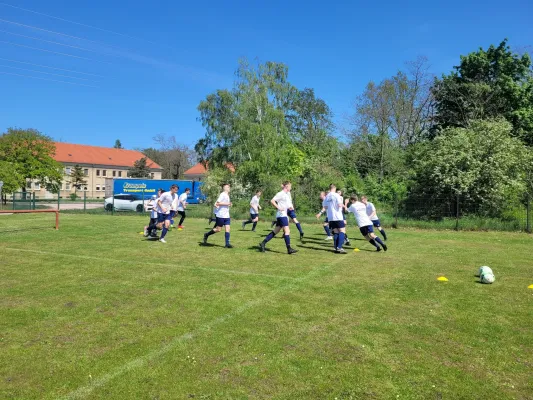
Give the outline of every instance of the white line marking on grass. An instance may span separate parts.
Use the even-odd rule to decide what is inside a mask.
[[[149,261],[148,264],[160,266],[165,266],[182,269],[195,270],[233,274],[256,276],[289,280],[300,280],[300,278],[281,275],[275,275],[253,272],[215,268],[202,267],[182,265],[159,263]],[[119,260],[107,258],[103,259],[98,257],[80,255],[60,253],[26,249],[4,248],[6,250],[39,254],[65,257],[92,260],[96,260],[100,262],[122,262],[125,260]],[[147,264],[144,261],[134,261],[128,260],[127,262],[131,264]]]
[[[295,283],[287,283],[259,299],[250,301],[231,312],[204,324],[192,331],[175,338],[166,345],[159,349],[132,360],[117,368],[113,371],[101,377],[94,380],[89,384],[76,389],[60,399],[65,400],[79,399],[88,396],[96,389],[105,385],[115,378],[127,372],[143,366],[148,362],[160,356],[164,355],[186,340],[192,340],[196,336],[203,332],[208,331],[230,319],[243,313],[253,307],[265,302],[268,299],[288,289],[295,288]],[[300,284],[312,278],[328,268],[337,264],[346,257],[339,256],[339,258],[328,265],[314,269],[302,278],[299,278],[297,283]]]

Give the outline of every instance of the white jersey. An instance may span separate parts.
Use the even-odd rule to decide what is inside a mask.
[[[176,197],[176,195],[170,192],[165,192],[156,200],[157,202],[157,212],[163,214],[169,214],[171,209],[172,204],[174,201]],[[161,203],[162,207],[159,206],[159,202]]]
[[[187,201],[188,196],[186,192],[185,192],[181,194],[178,199],[178,204],[177,211],[184,211]]]
[[[176,211],[178,206],[179,197],[176,194],[172,202],[171,209],[172,211]]]
[[[273,199],[278,205],[278,210],[276,214],[276,218],[288,217],[287,216],[287,210],[288,208],[291,203],[290,194],[284,191],[280,191],[275,195]]]
[[[250,203],[250,213],[253,214],[258,214],[259,212],[259,203],[260,199],[257,195],[253,197]],[[255,206],[255,210],[254,208]]]
[[[371,221],[374,221],[379,220],[379,219],[376,213],[376,209],[372,202],[367,202],[366,207],[367,214],[370,218]]]
[[[362,227],[372,225],[372,223],[367,214],[367,210],[365,204],[361,202],[357,201],[349,206],[348,211],[353,213],[356,219],[358,227]]]
[[[343,204],[342,201],[342,197],[336,193],[331,192],[327,194],[325,201],[326,205],[327,217],[329,222],[336,221],[343,221],[344,217],[343,218],[342,208]]]
[[[289,202],[288,209],[294,209],[293,201],[292,200],[292,196],[291,192],[286,193],[288,194]]]
[[[158,215],[156,208],[158,199],[157,198],[155,199],[151,199],[148,203],[147,205],[150,206],[151,204],[152,208],[151,213],[150,212],[150,217],[155,219],[156,217],[157,219]]]
[[[230,206],[219,206],[215,208],[215,213],[216,217],[221,218],[230,218],[229,207]],[[217,203],[230,203],[230,199],[229,195],[225,192],[222,192],[219,196],[217,200]]]

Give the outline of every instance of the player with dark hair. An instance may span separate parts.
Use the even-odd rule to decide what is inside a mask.
[[[266,249],[266,244],[280,232],[280,230],[283,230],[283,238],[284,238],[288,254],[293,254],[297,252],[297,250],[293,249],[290,244],[290,234],[289,221],[287,212],[292,202],[290,198],[291,183],[287,181],[282,184],[282,190],[279,192],[272,198],[271,203],[277,210],[276,217],[277,218],[275,227],[259,245],[260,251],[265,253]]]
[[[180,195],[178,199],[177,214],[181,217],[179,222],[178,225],[178,230],[182,230],[183,228],[183,223],[186,217],[185,208],[186,210],[187,205],[187,201],[190,190],[189,188],[186,188],[184,192]]]
[[[230,243],[230,222],[231,224],[229,209],[232,205],[229,195],[230,191],[230,186],[231,185],[227,184],[222,185],[223,190],[220,194],[215,204],[216,211],[215,215],[216,215],[215,227],[210,231],[204,234],[203,241],[204,244],[207,244],[208,237],[212,235],[221,231],[222,227],[226,228],[225,229],[225,248],[234,248]]]
[[[160,225],[162,228],[162,233],[159,242],[166,243],[165,239],[164,239],[168,231],[170,224],[172,203],[174,202],[178,188],[177,184],[173,184],[168,192],[163,193],[156,201],[156,206],[158,217],[157,225]],[[152,225],[148,227],[149,230],[153,229]]]
[[[320,213],[316,214],[316,218],[318,219],[325,213],[327,208],[325,202],[326,194],[327,193],[323,191],[321,192],[320,193],[320,199],[322,207]],[[331,231],[329,227],[329,222],[326,214],[326,217],[323,224],[323,226],[324,230],[326,234],[327,235],[326,240],[333,240],[333,236],[331,235]]]
[[[158,226],[158,222],[157,201],[164,192],[165,191],[161,188],[157,190],[157,195],[153,195],[146,205],[145,209],[147,210],[151,206],[150,219],[149,225],[144,227],[144,236],[146,237],[150,236],[152,238],[158,238],[157,234]]]
[[[380,221],[377,215],[376,209],[373,203],[369,202],[366,196],[362,196],[361,198],[361,202],[365,204],[367,210],[367,214],[369,217],[374,227],[378,229],[382,235],[385,241],[387,240],[387,236],[385,231],[384,230],[381,226]]]
[[[373,225],[367,214],[366,205],[358,200],[358,197],[354,195],[350,197],[350,205],[347,209],[348,211],[353,213],[355,217],[361,233],[370,243],[376,247],[376,251],[381,251],[380,244],[383,250],[387,251],[387,246],[382,242],[380,238],[375,235],[373,229]]]
[[[330,192],[326,196],[325,202],[327,209],[327,214],[330,228],[333,232],[335,253],[346,254],[346,251],[343,249],[345,233],[345,225],[342,210],[344,206],[342,197],[336,192],[336,187],[334,184],[330,184]]]
[[[255,196],[251,199],[250,204],[250,218],[247,220],[242,222],[242,229],[244,230],[247,224],[253,223],[252,228],[252,232],[255,232],[256,226],[259,219],[259,210],[261,209],[260,202],[260,198],[262,193],[261,190],[257,190]]]

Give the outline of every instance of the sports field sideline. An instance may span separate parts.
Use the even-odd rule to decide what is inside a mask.
[[[389,230],[389,252],[376,253],[351,224],[348,229],[352,243],[346,255],[334,255],[320,224],[304,226],[304,243],[292,239],[298,254],[287,256],[282,238],[272,240],[266,253],[258,253],[257,245],[270,230],[268,222],[260,222],[257,233],[241,232],[238,220],[232,224],[232,249],[224,249],[224,235],[211,236],[209,246],[199,246],[207,227],[205,220],[186,219],[184,231],[171,230],[165,244],[147,241],[140,233],[147,217],[63,214],[59,231],[53,230],[52,215],[0,216],[1,298],[1,369],[0,398],[33,399],[135,399],[248,399],[533,399],[533,290],[527,288],[533,281],[533,236],[515,233]],[[493,285],[480,285],[474,275],[481,264],[491,266],[497,277]],[[437,282],[438,276],[447,276],[449,282]]]

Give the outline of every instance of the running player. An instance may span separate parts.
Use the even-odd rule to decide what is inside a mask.
[[[283,183],[281,191],[277,193],[271,201],[271,204],[277,209],[276,218],[276,226],[259,245],[260,251],[265,253],[266,249],[266,243],[268,242],[278,234],[280,230],[283,230],[283,238],[284,238],[288,254],[293,254],[297,252],[297,250],[292,248],[290,244],[290,233],[289,222],[287,214],[288,209],[292,202],[290,198],[291,183],[287,181]]]
[[[176,193],[176,196],[175,196],[170,209],[170,228],[174,229],[175,228],[174,223],[174,218],[177,213],[177,210],[179,201],[179,197]]]
[[[330,185],[330,191],[327,195],[325,200],[328,219],[330,228],[333,232],[335,253],[346,254],[346,251],[342,247],[344,243],[345,231],[345,225],[342,210],[344,206],[342,197],[336,192],[336,186],[333,184]]]
[[[387,236],[386,233],[382,227],[381,227],[379,218],[378,218],[374,204],[368,201],[366,196],[362,196],[361,198],[361,202],[365,204],[367,212],[368,217],[369,216],[372,223],[374,227],[378,229],[382,235],[385,241],[387,240]]]
[[[343,207],[342,211],[343,215],[344,225],[345,223],[345,230],[347,226],[347,218],[346,211],[344,206],[345,206],[348,200],[349,199],[344,200],[344,199],[342,196],[342,192],[341,190],[337,190],[337,195],[338,193],[340,197],[341,196]],[[350,245],[350,242],[347,234],[345,231],[344,245]]]
[[[176,195],[178,188],[177,184],[173,184],[168,192],[163,193],[156,201],[156,210],[158,214],[158,219],[157,225],[162,226],[162,233],[159,242],[166,243],[165,239],[164,239],[168,231],[170,224],[171,214],[171,210],[172,204],[177,196]],[[150,231],[155,227],[151,225],[148,228]]]
[[[182,230],[183,228],[183,223],[186,217],[185,209],[186,209],[188,203],[187,202],[188,196],[190,192],[190,188],[186,188],[184,193],[181,194],[178,199],[177,214],[181,216],[178,226],[178,230]]]
[[[221,231],[222,227],[226,228],[225,229],[225,248],[234,248],[230,243],[230,222],[231,224],[229,209],[232,205],[229,195],[230,191],[230,185],[225,183],[222,187],[223,191],[219,196],[215,204],[216,210],[215,214],[216,218],[215,227],[210,231],[204,234],[203,239],[203,243],[207,244],[208,237],[212,235]]]
[[[260,204],[260,199],[262,192],[259,190],[257,190],[255,195],[250,202],[250,219],[242,222],[242,229],[244,230],[246,225],[252,223],[253,223],[252,228],[252,232],[255,232],[255,230],[257,223],[259,219],[259,211],[261,208]]]
[[[144,236],[146,237],[150,236],[152,238],[158,238],[157,234],[158,226],[157,228],[158,221],[157,204],[157,200],[164,192],[164,190],[160,188],[157,192],[157,195],[152,195],[151,199],[148,202],[145,208],[147,211],[151,206],[150,216],[150,220],[149,225],[144,227]]]
[[[381,251],[380,244],[383,250],[387,251],[387,246],[382,242],[380,238],[375,235],[373,231],[373,225],[370,219],[367,214],[366,207],[364,203],[358,201],[358,197],[354,195],[350,197],[350,205],[347,210],[353,213],[355,217],[361,233],[370,243],[376,247],[376,251]]]
[[[292,221],[296,226],[299,232],[300,236],[300,241],[303,239],[304,235],[301,225],[297,219],[295,210],[294,205],[292,200],[292,196],[290,190],[291,190],[290,188],[288,193],[289,201],[289,206],[287,210],[287,215]]]
[[[326,196],[326,192],[322,191],[321,193],[320,191],[320,202],[321,200],[322,207],[321,211],[317,214],[316,213],[316,218],[319,219],[325,213],[326,213],[326,209],[327,209],[325,201]],[[327,214],[324,222],[323,227],[327,236],[325,240],[333,240],[329,226],[329,222],[327,216]]]

